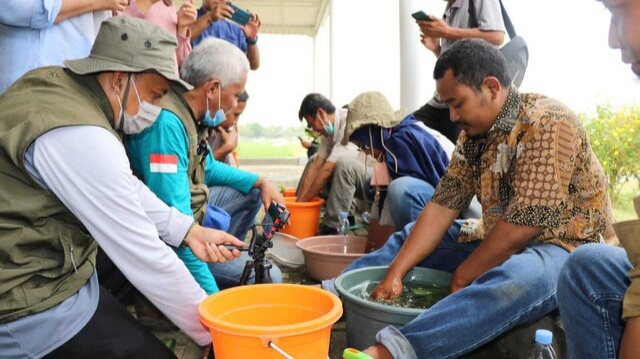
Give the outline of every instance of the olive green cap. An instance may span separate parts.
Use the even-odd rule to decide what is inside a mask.
[[[405,110],[401,109],[395,112],[389,102],[383,94],[379,92],[364,92],[356,97],[347,107],[348,111],[346,120],[345,133],[342,140],[342,144],[345,145],[349,142],[349,138],[353,132],[362,127],[368,125],[376,125],[385,128],[390,128],[394,127],[400,123],[404,117]]]
[[[75,60],[67,60],[63,63],[74,73],[81,75],[103,72],[116,71],[138,73],[138,72],[153,71],[188,90],[193,89],[190,85],[179,78],[176,72],[175,52],[177,45],[177,41],[175,37],[165,30],[150,22],[127,16],[116,16],[102,22],[90,54],[87,58]]]

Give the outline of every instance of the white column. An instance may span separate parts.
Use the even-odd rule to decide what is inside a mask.
[[[335,13],[335,3],[333,0],[329,0],[329,77],[330,81],[329,86],[329,93],[327,95],[329,99],[333,99],[334,93],[334,83],[336,82],[335,73],[334,69],[337,62],[335,47],[335,20],[336,22]]]
[[[435,61],[435,57],[420,42],[420,32],[418,27],[411,15],[415,11],[422,10],[429,14],[431,13],[427,7],[424,0],[399,0],[399,9],[400,47],[400,106],[411,112],[416,110],[429,100],[434,90],[435,86],[431,75]]]

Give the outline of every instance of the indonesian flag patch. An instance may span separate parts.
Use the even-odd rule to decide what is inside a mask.
[[[177,155],[154,154],[150,154],[150,173],[177,173],[177,165],[178,159]]]

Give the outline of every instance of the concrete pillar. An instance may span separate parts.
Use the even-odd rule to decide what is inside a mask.
[[[334,84],[336,81],[334,68],[337,63],[338,59],[336,58],[335,43],[335,22],[336,22],[334,0],[329,0],[329,65],[329,94],[327,94],[329,99],[333,99],[334,93]]]
[[[400,49],[400,106],[405,108],[409,112],[414,111],[423,105],[431,96],[435,88],[434,82],[431,75],[433,67],[435,63],[435,58],[420,42],[420,32],[418,27],[411,15],[415,11],[422,10],[428,13],[433,13],[428,10],[424,0],[399,0],[399,7]]]

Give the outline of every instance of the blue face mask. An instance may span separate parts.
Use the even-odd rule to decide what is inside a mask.
[[[329,122],[327,125],[320,117],[320,121],[322,122],[322,128],[327,132],[329,136],[333,136],[334,134],[334,127],[332,122]]]
[[[213,118],[211,116],[209,107],[208,98],[206,98],[206,107],[207,109],[203,121],[204,125],[208,127],[218,127],[221,123],[225,122],[227,118],[224,109],[220,108],[221,104],[220,100],[221,98],[221,87],[219,90],[219,108],[216,112]]]

